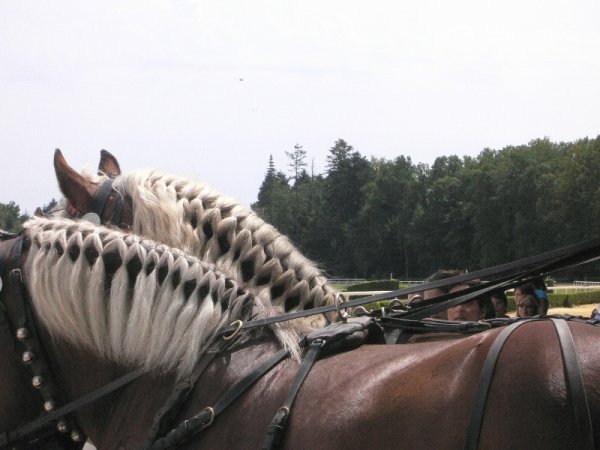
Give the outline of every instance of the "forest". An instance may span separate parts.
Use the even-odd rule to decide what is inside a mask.
[[[310,157],[300,144],[288,151],[284,169],[278,168],[271,155],[253,210],[288,236],[295,245],[323,267],[330,277],[420,279],[440,268],[480,269],[597,237],[600,218],[600,136],[569,142],[555,143],[546,138],[534,140],[525,145],[509,146],[499,150],[485,149],[474,157],[440,156],[431,165],[412,162],[410,158],[401,155],[392,160],[366,157],[343,139],[338,139],[328,151],[326,171],[316,174],[309,166]],[[0,205],[0,229],[16,231],[26,218],[14,202]],[[600,280],[599,266],[595,264],[569,270],[565,276]],[[54,204],[53,198],[45,209]]]
[[[409,157],[399,156],[392,160],[367,158],[341,138],[329,149],[326,172],[322,174],[309,173],[306,152],[299,144],[286,154],[288,159],[285,171],[277,169],[271,157],[256,203],[251,206],[266,220],[271,222],[312,258],[321,264],[331,276],[374,278],[420,279],[440,268],[480,269],[597,237],[600,222],[600,137],[555,143],[546,138],[534,140],[525,145],[506,147],[500,150],[484,149],[475,157],[440,156],[430,165],[413,163]],[[598,265],[588,265],[564,274],[572,277],[599,278]]]

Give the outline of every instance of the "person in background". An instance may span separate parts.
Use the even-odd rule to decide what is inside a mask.
[[[493,317],[493,309],[489,295],[482,295],[468,302],[452,307],[447,310],[447,316],[448,320],[457,321],[477,321]],[[451,288],[449,292],[457,292],[468,288],[480,282],[477,281],[472,281],[468,283],[456,285]]]
[[[508,302],[507,297],[504,291],[495,291],[490,294],[492,306],[494,311],[494,317],[499,318],[506,318],[510,317],[505,313],[507,312]]]
[[[431,282],[449,278],[463,274],[464,272],[457,270],[438,270],[426,279],[426,284]],[[426,300],[446,294],[450,291],[451,286],[444,286],[444,287],[425,290],[423,293],[423,299]],[[447,319],[447,311],[443,311],[436,314],[432,317],[439,319]]]
[[[535,295],[541,300],[540,305],[540,314],[543,315],[547,314],[549,307],[549,300],[547,294],[547,288],[545,282],[541,276],[536,278],[531,282],[534,286],[535,291]]]
[[[590,316],[591,318],[596,320],[600,320],[600,304],[597,304],[593,311],[592,311]]]
[[[517,316],[523,318],[531,317],[535,316],[539,314],[540,304],[541,302],[539,298],[534,295],[529,294],[525,294],[521,296],[516,300],[517,312]]]
[[[535,286],[531,283],[526,283],[526,284],[518,286],[514,288],[515,303],[517,306],[521,299],[526,295],[530,295],[535,297],[539,301],[537,302],[539,309],[536,314],[544,314],[548,311],[543,307],[543,301],[536,293]]]

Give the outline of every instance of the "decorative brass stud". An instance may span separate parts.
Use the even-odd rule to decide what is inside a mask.
[[[33,387],[37,388],[37,389],[41,388],[41,387],[44,382],[44,378],[41,376],[38,375],[33,377],[32,382]]]
[[[29,335],[29,333],[28,329],[23,327],[24,328],[21,328],[17,329],[16,336],[18,340],[22,340],[26,339]]]
[[[79,431],[77,430],[72,430],[70,436],[72,441],[73,440],[75,442],[81,442],[83,438]]]
[[[31,362],[34,358],[34,356],[33,352],[27,351],[25,351],[22,356],[22,359],[23,363],[27,364]]]
[[[43,407],[44,405],[44,409],[46,412],[50,412],[54,410],[56,405],[54,401],[53,400],[49,400],[45,402],[44,401]]]
[[[62,420],[58,422],[57,426],[57,430],[61,433],[66,433],[69,431],[69,427],[67,422],[64,420]]]

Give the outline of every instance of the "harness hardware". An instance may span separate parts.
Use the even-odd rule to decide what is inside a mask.
[[[228,341],[232,339],[237,336],[237,335],[240,331],[243,325],[243,321],[240,320],[236,320],[230,324],[230,328],[231,327],[235,326],[236,327],[232,333],[228,335],[223,335],[222,338],[223,340]]]

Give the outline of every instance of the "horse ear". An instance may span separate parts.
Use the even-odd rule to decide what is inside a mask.
[[[98,168],[99,175],[107,175],[112,178],[121,175],[121,171],[120,166],[115,156],[106,150],[102,149],[101,152],[101,156]]]
[[[60,189],[71,205],[81,212],[84,213],[91,211],[92,207],[92,199],[98,188],[98,187],[69,166],[59,149],[55,149],[54,164],[56,174]]]

